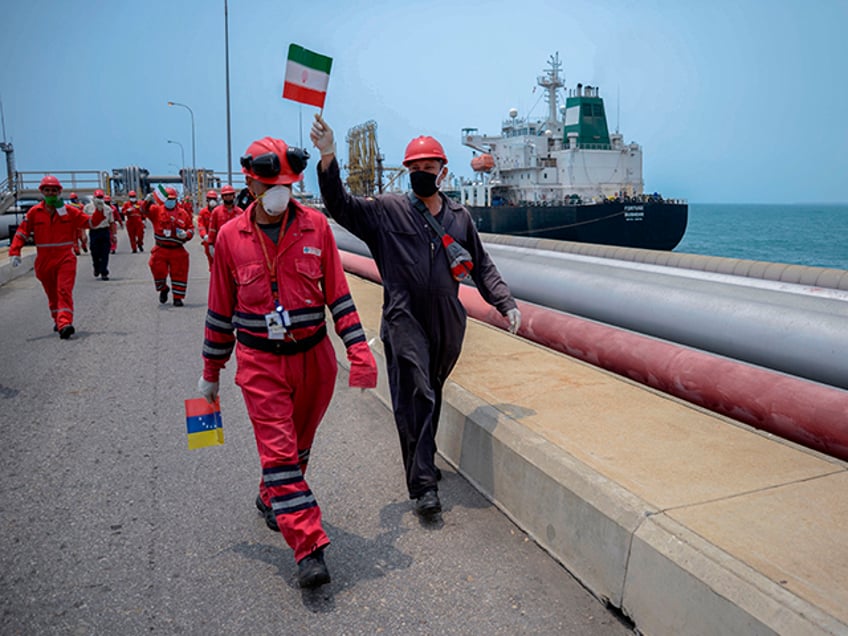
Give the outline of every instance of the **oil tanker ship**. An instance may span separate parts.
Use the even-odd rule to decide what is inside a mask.
[[[579,84],[568,92],[563,106],[558,107],[558,89],[565,87],[558,53],[549,58],[547,71],[536,80],[545,93],[548,109],[547,118],[533,120],[518,117],[517,109],[511,109],[499,136],[481,135],[475,127],[462,129],[462,143],[475,151],[471,163],[476,177],[460,182],[458,197],[471,213],[479,231],[483,232],[670,251],[679,244],[685,232],[688,216],[688,204],[682,200],[665,198],[658,193],[645,194],[642,173],[642,149],[636,142],[626,143],[620,132],[609,133],[603,100],[597,87]]]

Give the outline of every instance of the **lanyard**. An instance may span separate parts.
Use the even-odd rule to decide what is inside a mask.
[[[271,288],[274,295],[275,310],[279,313],[286,324],[287,313],[278,299],[279,296],[278,291],[276,269],[276,264],[279,251],[279,244],[283,237],[288,223],[288,216],[289,210],[286,209],[275,248],[275,252],[273,262],[269,256],[266,244],[267,238],[265,234],[259,227],[254,217],[254,226],[271,280]]]

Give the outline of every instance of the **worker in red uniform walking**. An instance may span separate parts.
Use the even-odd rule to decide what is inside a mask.
[[[210,248],[208,233],[212,213],[218,204],[217,192],[210,189],[206,195],[206,199],[207,205],[200,210],[197,221],[198,232],[201,238],[210,271],[212,266],[212,255]]]
[[[153,203],[151,199],[146,199],[142,206],[142,210],[153,225],[155,245],[151,251],[149,265],[156,289],[159,293],[159,301],[163,304],[167,302],[169,292],[173,290],[173,306],[181,307],[186,294],[189,269],[189,254],[183,245],[194,236],[194,227],[193,218],[177,204],[177,191],[169,186],[166,190],[166,199],[162,205]],[[172,283],[168,286],[168,275]]]
[[[75,331],[73,324],[73,291],[78,263],[72,249],[79,230],[89,225],[90,217],[78,207],[64,204],[61,198],[62,185],[55,176],[47,175],[41,180],[39,188],[44,199],[29,210],[17,230],[9,249],[10,260],[13,268],[21,265],[21,250],[29,235],[33,236],[37,251],[34,267],[36,276],[41,283],[47,296],[55,331],[59,333],[60,339],[69,339]]]
[[[143,252],[144,226],[144,218],[141,208],[141,204],[138,200],[136,191],[132,190],[128,193],[128,200],[122,207],[122,213],[125,219],[126,229],[129,240],[131,245],[132,253]]]
[[[208,235],[208,242],[213,259],[214,259],[214,249],[217,235],[223,225],[242,213],[243,209],[235,204],[235,198],[236,194],[234,188],[229,184],[222,187],[221,192],[222,203],[213,210],[210,220]]]
[[[337,247],[326,216],[293,200],[291,185],[301,179],[308,153],[269,136],[251,144],[241,161],[247,184],[257,199],[246,212],[222,227],[217,239],[211,275],[203,352],[204,368],[197,387],[212,402],[218,393],[219,373],[238,345],[236,383],[241,389],[253,427],[263,474],[256,503],[270,528],[278,528],[294,552],[301,587],[316,587],[330,581],[323,554],[329,540],[321,525],[321,511],[304,477],[316,430],[331,400],[338,365],[325,325],[325,305],[331,312],[336,332],[344,343],[350,365],[350,387],[370,388],[376,385],[377,369],[348,287]]]
[[[113,221],[110,225],[110,254],[116,254],[118,235],[118,226],[123,227],[124,225],[123,218],[117,205],[113,203],[109,195],[104,195],[104,201],[112,210],[112,215]]]
[[[86,232],[85,228],[80,228],[75,239],[73,250],[76,255],[79,256],[81,250],[86,253],[88,253],[88,246]],[[84,207],[76,192],[71,192],[68,205],[79,208],[81,212]]]
[[[381,329],[394,416],[399,435],[408,491],[416,512],[424,518],[437,516],[442,511],[437,484],[440,473],[435,465],[436,435],[441,409],[443,387],[459,356],[466,326],[466,312],[458,297],[459,280],[471,279],[484,299],[508,319],[510,331],[516,333],[522,316],[510,291],[484,247],[469,212],[439,191],[440,182],[447,177],[447,158],[441,144],[432,137],[421,136],[408,143],[403,162],[410,174],[411,192],[383,194],[375,197],[356,197],[346,192],[341,182],[332,130],[317,113],[309,136],[322,155],[317,169],[321,194],[329,213],[335,220],[367,244],[381,274],[384,296]]]

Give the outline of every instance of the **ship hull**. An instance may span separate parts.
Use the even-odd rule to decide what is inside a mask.
[[[688,204],[662,201],[628,202],[611,201],[602,204],[543,206],[505,206],[489,207],[467,206],[479,232],[502,234],[658,250],[672,250],[680,243],[685,232],[688,220]]]

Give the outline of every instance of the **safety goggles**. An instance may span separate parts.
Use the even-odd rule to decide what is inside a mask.
[[[250,154],[240,158],[240,163],[243,168],[260,178],[270,179],[279,175],[282,169],[279,157],[276,153],[268,152],[254,158]],[[309,155],[308,151],[302,148],[288,147],[286,153],[286,159],[293,174],[298,175],[305,169]]]
[[[278,155],[272,152],[268,152],[254,158],[250,155],[242,156],[240,159],[241,166],[248,171],[260,178],[272,178],[278,176],[281,170],[281,166]]]

